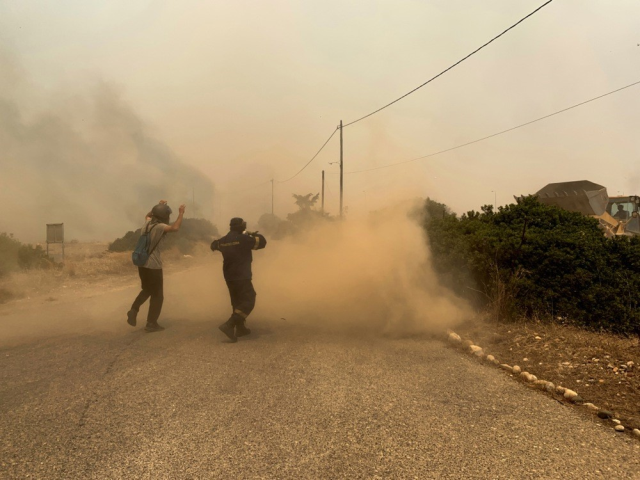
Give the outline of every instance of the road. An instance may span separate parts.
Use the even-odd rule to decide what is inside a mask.
[[[640,442],[615,432],[577,410],[530,389],[496,369],[482,365],[434,339],[419,337],[389,339],[365,328],[339,328],[284,319],[257,311],[250,324],[255,333],[235,344],[226,343],[216,327],[228,309],[222,296],[208,299],[207,292],[221,285],[203,277],[197,288],[180,289],[182,272],[168,278],[163,332],[149,334],[126,325],[124,312],[137,291],[134,287],[72,295],[53,301],[26,303],[0,311],[0,413],[0,477],[56,479],[112,478],[185,479],[259,479],[408,478],[431,479],[604,479],[640,478]],[[210,303],[208,308],[189,309],[188,294]]]

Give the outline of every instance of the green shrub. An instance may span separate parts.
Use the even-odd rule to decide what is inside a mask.
[[[640,314],[637,296],[640,284],[640,237],[605,238],[595,219],[540,203],[535,197],[526,197],[495,212],[491,206],[482,207],[480,212],[471,211],[458,218],[443,205],[428,199],[425,205],[426,219],[424,225],[429,237],[435,267],[446,284],[478,305],[490,306],[498,318],[523,317],[566,321],[597,329],[603,329],[626,334],[640,332]]]

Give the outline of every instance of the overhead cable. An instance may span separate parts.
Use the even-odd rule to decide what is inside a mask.
[[[412,90],[387,104],[370,113],[343,125],[343,128],[354,124],[379,112],[398,102],[421,88],[425,86],[455,67],[475,54],[505,34],[527,19],[552,2],[554,0],[548,0],[548,1],[496,36],[449,67]]]
[[[493,134],[440,151],[419,157],[403,161],[366,169],[347,172],[344,174],[353,174],[388,168],[395,166],[400,165],[435,156],[461,148],[501,135],[557,115],[616,93],[640,84],[640,80],[635,82],[601,95],[544,116]],[[332,172],[332,174],[337,174]]]
[[[285,180],[277,181],[277,183],[283,183],[287,182],[291,180],[297,176],[309,166],[326,146],[334,135],[338,129],[338,127],[336,127],[328,138],[312,158],[295,174],[291,177]]]

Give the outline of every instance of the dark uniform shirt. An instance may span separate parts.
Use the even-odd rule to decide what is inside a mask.
[[[265,237],[260,234],[254,234],[250,235],[231,231],[225,236],[212,242],[211,249],[213,251],[219,250],[223,256],[223,273],[226,281],[251,280],[252,278],[251,266],[252,260],[252,250],[256,250],[264,248],[267,244]]]

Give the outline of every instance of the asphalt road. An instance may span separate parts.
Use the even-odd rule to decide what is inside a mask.
[[[224,318],[185,311],[176,295],[167,294],[164,332],[149,334],[126,325],[123,313],[135,294],[135,287],[0,310],[0,324],[5,332],[0,338],[0,477],[58,479],[106,478],[193,479],[409,478],[430,479],[625,479],[640,478],[640,442],[604,426],[578,411],[526,387],[496,369],[481,365],[438,341],[426,338],[387,339],[368,330],[324,328],[260,315],[259,309],[250,325],[255,333],[235,344],[226,343],[216,327]]]

